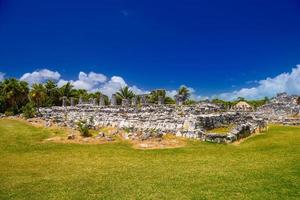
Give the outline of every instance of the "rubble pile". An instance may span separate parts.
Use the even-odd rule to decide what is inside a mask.
[[[280,93],[275,97],[271,99],[269,103],[259,108],[255,114],[257,116],[259,116],[269,121],[267,122],[274,123],[278,123],[288,125],[300,125],[300,106],[298,102],[299,97],[294,95],[290,96],[286,93]]]

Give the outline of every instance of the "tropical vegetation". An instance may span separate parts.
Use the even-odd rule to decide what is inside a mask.
[[[89,99],[94,98],[99,102],[101,97],[104,97],[105,104],[109,105],[109,97],[98,91],[93,93],[83,89],[75,89],[73,85],[69,82],[60,87],[53,81],[49,80],[44,83],[37,83],[30,86],[27,82],[18,80],[14,78],[10,78],[0,82],[0,113],[4,113],[7,115],[15,115],[23,112],[26,117],[31,117],[33,113],[38,112],[40,107],[61,106],[62,102],[62,97],[66,97],[68,98],[73,97],[76,104],[80,98],[84,101],[88,101]],[[146,97],[149,103],[157,104],[160,97],[164,98],[165,104],[175,104],[175,99],[167,95],[166,90],[162,89],[158,89],[150,92]],[[212,102],[221,105],[226,108],[230,108],[238,102],[243,100],[247,102],[251,105],[256,108],[268,102],[268,98],[257,100],[246,100],[242,98],[239,98],[234,101],[226,101],[218,99],[213,99]],[[133,90],[127,86],[121,88],[116,93],[117,101],[118,105],[122,103],[122,99],[128,99],[130,100],[136,96],[139,103],[141,98],[135,94]],[[191,90],[185,86],[181,86],[177,91],[177,95],[181,95],[185,105],[191,105],[198,102],[192,99],[191,98]],[[66,103],[70,105],[70,102]]]

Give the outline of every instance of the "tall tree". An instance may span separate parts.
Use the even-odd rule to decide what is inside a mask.
[[[5,110],[8,110],[17,113],[19,112],[21,107],[25,105],[28,101],[28,96],[29,90],[28,83],[23,81],[20,81],[14,78],[10,78],[12,79],[7,79],[2,82],[1,85],[0,90],[1,88],[2,99],[4,99],[5,103]]]
[[[123,99],[132,99],[135,95],[133,91],[128,88],[128,86],[121,88],[120,89],[116,94],[117,98],[122,100]]]
[[[165,97],[165,104],[175,104],[176,103],[174,99],[170,97],[166,96],[168,97]]]
[[[60,93],[56,83],[54,81],[50,80],[48,80],[44,85],[46,90],[47,98],[46,96],[45,104],[46,106],[50,106],[59,105],[60,103]]]
[[[60,93],[61,97],[65,96],[67,97],[71,97],[72,95],[73,90],[73,86],[69,81],[67,84],[63,85],[60,89]]]
[[[184,102],[189,99],[191,94],[189,89],[185,86],[181,86],[178,91],[178,94],[181,95],[182,95],[183,99]]]
[[[43,84],[34,84],[33,83],[32,88],[29,95],[31,100],[34,102],[38,109],[39,112],[39,107],[41,107],[45,101],[47,96],[47,92],[46,89]]]
[[[151,91],[150,96],[149,94],[149,99],[150,103],[157,103],[158,101],[159,96],[162,96],[164,99],[166,96],[166,91],[162,89],[157,90]]]

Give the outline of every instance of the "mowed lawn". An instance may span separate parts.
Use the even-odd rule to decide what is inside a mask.
[[[36,128],[19,121],[5,119],[0,121],[0,199],[121,199],[300,199],[300,127],[271,126],[265,134],[255,136],[250,138],[238,145],[223,145],[206,143],[198,141],[189,141],[186,147],[174,149],[152,150],[139,150],[131,148],[130,144],[125,142],[100,145],[74,144],[58,144],[42,141],[56,133],[43,128]]]

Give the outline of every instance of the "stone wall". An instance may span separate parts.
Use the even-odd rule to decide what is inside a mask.
[[[202,134],[201,141],[206,141],[218,143],[231,143],[247,137],[251,135],[251,134],[258,133],[265,130],[267,126],[267,125],[264,120],[260,119],[254,119],[256,120],[252,120],[252,122],[248,122],[236,125],[231,131],[225,134],[213,133],[206,133]]]
[[[298,97],[296,96],[290,96],[285,93],[280,93],[275,97],[271,99],[269,103],[260,107],[255,114],[257,116],[264,118],[270,122],[271,123],[275,123],[295,125],[300,125],[300,105],[297,104],[297,101]]]
[[[205,130],[226,126],[230,124],[234,124],[237,126],[250,120],[253,124],[257,124],[254,118],[248,114],[243,114],[235,112],[206,113],[212,108],[203,109],[203,105],[191,106],[173,106],[151,105],[140,107],[132,107],[110,106],[105,107],[101,106],[82,105],[80,106],[44,108],[40,109],[41,115],[44,120],[64,126],[76,128],[76,123],[83,120],[87,122],[91,128],[103,127],[110,126],[120,128],[130,128],[136,131],[156,131],[164,134],[167,133],[172,133],[182,137],[201,139],[205,134]],[[240,139],[238,135],[236,139]]]

